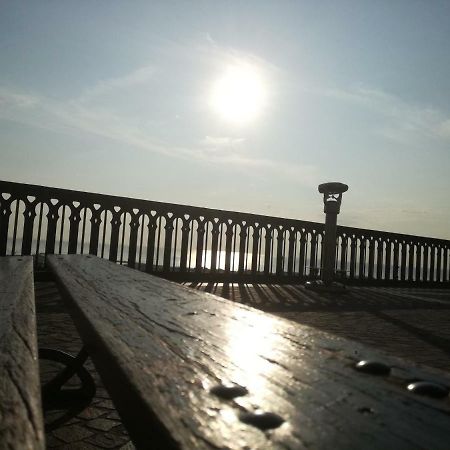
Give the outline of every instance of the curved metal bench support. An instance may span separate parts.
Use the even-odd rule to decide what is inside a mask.
[[[58,418],[46,424],[46,429],[51,430],[59,426],[80,412],[89,405],[96,392],[96,388],[94,380],[88,370],[83,366],[89,355],[83,346],[77,356],[59,350],[48,348],[39,348],[39,358],[59,363],[65,366],[55,377],[42,386],[41,390],[43,407],[44,411],[57,410],[64,410],[65,412]],[[67,388],[63,389],[63,386],[76,374],[81,381],[81,386],[77,388]]]

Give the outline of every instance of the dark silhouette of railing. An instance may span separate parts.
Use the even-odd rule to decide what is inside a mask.
[[[319,223],[128,198],[10,182],[0,181],[0,255],[68,253],[89,253],[169,278],[181,280],[224,281],[293,282],[315,277],[321,268],[324,225]],[[338,226],[336,248],[336,276],[353,282],[376,283],[400,282],[415,283],[449,283],[449,255],[450,241],[377,231]]]

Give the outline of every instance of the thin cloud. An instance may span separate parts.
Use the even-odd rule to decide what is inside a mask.
[[[243,156],[237,149],[244,143],[244,138],[235,138],[220,136],[206,136],[199,145],[185,146],[177,146],[170,143],[155,139],[150,133],[135,123],[133,118],[123,116],[103,108],[88,107],[81,102],[66,102],[30,95],[16,91],[7,91],[3,89],[0,93],[0,103],[5,106],[0,110],[0,118],[6,119],[31,126],[46,129],[54,132],[75,133],[84,132],[114,140],[128,146],[164,155],[169,157],[209,164],[221,167],[229,167],[258,176],[269,176],[278,175],[300,184],[313,185],[317,183],[317,169],[313,166],[305,166],[266,159]],[[218,147],[223,148],[229,146],[229,151],[210,151]]]
[[[156,70],[154,66],[150,65],[148,66],[141,67],[131,72],[120,77],[112,78],[100,81],[95,86],[84,91],[75,101],[79,103],[85,103],[93,100],[100,96],[113,92],[117,90],[132,87],[141,84],[146,83],[151,80]]]
[[[235,138],[236,137],[220,136],[212,136],[206,135],[201,142],[202,145],[214,147],[235,147],[240,145],[245,142],[245,138],[241,137]]]
[[[417,138],[436,139],[450,139],[450,118],[440,111],[432,107],[413,104],[406,102],[399,97],[376,89],[359,87],[352,89],[341,89],[307,88],[305,90],[314,94],[326,97],[335,98],[346,102],[355,104],[372,111],[385,118],[385,124],[375,131],[389,139],[404,143],[413,144]]]

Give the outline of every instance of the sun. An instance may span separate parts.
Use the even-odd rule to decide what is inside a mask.
[[[262,77],[254,67],[242,65],[236,65],[228,68],[224,73],[213,85],[210,101],[212,107],[221,117],[227,121],[239,124],[247,123],[257,118],[263,110],[266,98],[266,91]]]

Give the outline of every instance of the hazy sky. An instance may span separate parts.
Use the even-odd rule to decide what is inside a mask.
[[[450,1],[442,1],[206,1],[50,1],[0,1],[0,179],[180,203],[319,221],[323,221],[322,202],[316,186],[325,181],[343,181],[351,187],[344,197],[339,222],[344,225],[450,238]],[[214,95],[228,95],[220,85],[234,69],[250,73],[247,79],[237,77],[238,98],[226,115]],[[252,118],[238,115],[250,109]]]

